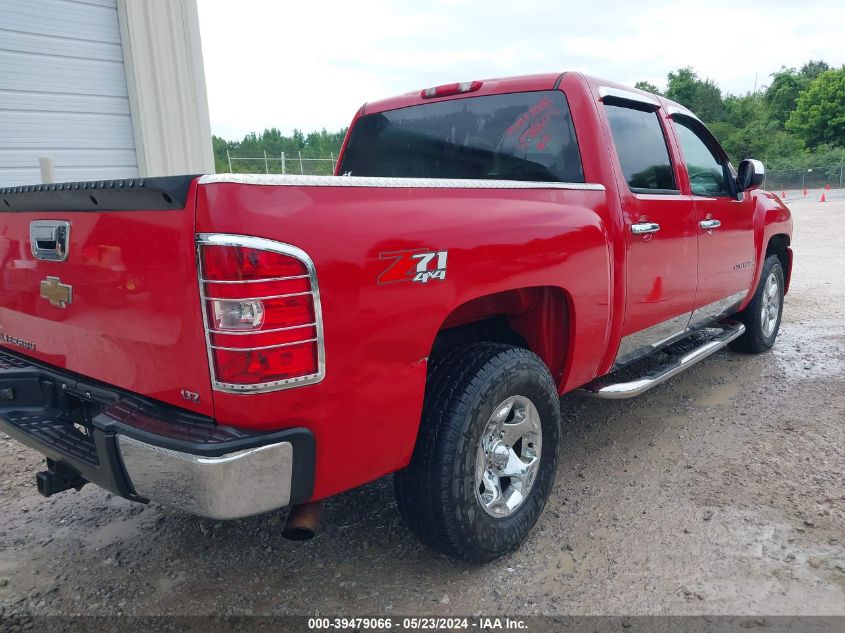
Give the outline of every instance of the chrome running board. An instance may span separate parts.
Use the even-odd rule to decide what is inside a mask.
[[[667,365],[654,370],[635,380],[624,382],[609,382],[610,375],[593,381],[578,390],[587,396],[604,399],[624,399],[636,397],[680,373],[728,345],[732,341],[744,333],[746,326],[737,322],[723,322],[716,325],[725,329],[723,333],[672,361]]]

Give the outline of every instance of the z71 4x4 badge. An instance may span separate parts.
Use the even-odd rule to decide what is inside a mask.
[[[443,281],[446,279],[447,259],[448,251],[432,251],[424,249],[380,253],[379,258],[384,260],[389,259],[395,260],[378,278],[378,284],[386,284],[398,282],[408,282],[427,283],[431,280]]]

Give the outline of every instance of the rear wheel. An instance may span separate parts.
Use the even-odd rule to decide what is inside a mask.
[[[736,318],[744,324],[746,329],[744,334],[731,343],[732,350],[753,353],[765,352],[773,346],[777,337],[782,317],[784,294],[784,276],[779,257],[772,255],[765,260],[759,284],[750,303]]]
[[[431,366],[420,431],[410,466],[394,476],[399,512],[408,526],[423,542],[444,553],[475,562],[489,561],[519,546],[540,516],[551,489],[556,471],[560,416],[557,390],[543,362],[530,351],[505,345],[482,343],[462,347]]]

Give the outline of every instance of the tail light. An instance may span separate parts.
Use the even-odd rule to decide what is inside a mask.
[[[319,382],[325,374],[324,346],[319,291],[314,264],[305,252],[291,245],[255,237],[215,234],[199,234],[197,238],[199,275],[203,311],[213,385],[216,390],[236,392],[270,391]]]

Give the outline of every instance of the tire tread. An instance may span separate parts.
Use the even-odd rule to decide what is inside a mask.
[[[739,337],[730,343],[730,348],[735,351],[746,353],[760,353],[768,351],[773,345],[779,331],[780,323],[778,323],[771,341],[767,341],[763,335],[759,316],[763,290],[765,286],[765,282],[773,271],[779,276],[782,289],[784,281],[782,268],[779,258],[775,255],[769,255],[764,262],[759,282],[751,301],[745,309],[734,317],[745,325],[746,331]]]
[[[454,486],[461,482],[441,475],[448,469],[450,459],[464,449],[475,450],[470,447],[460,447],[459,443],[473,441],[466,433],[456,432],[459,422],[467,416],[484,393],[485,385],[506,366],[524,365],[539,370],[546,391],[553,394],[557,418],[554,423],[559,426],[559,405],[556,388],[547,370],[538,357],[528,350],[497,343],[473,343],[458,348],[434,361],[430,369],[420,428],[411,462],[408,467],[395,475],[395,489],[400,514],[407,527],[425,544],[451,556],[477,562],[494,558],[500,554],[495,542],[488,551],[468,542],[452,512],[461,510],[450,506]],[[553,441],[556,449],[557,437],[549,437]]]

